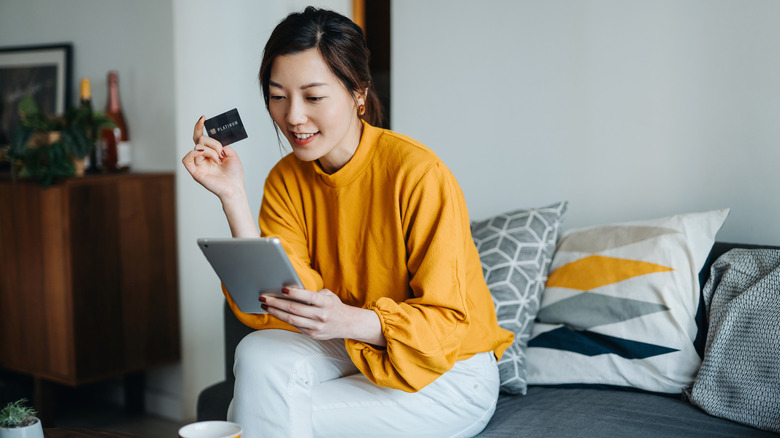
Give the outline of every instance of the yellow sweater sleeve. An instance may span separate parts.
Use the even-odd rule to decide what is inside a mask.
[[[355,340],[346,340],[347,347],[354,364],[374,383],[411,392],[419,390],[450,369],[459,358],[460,347],[470,323],[469,305],[465,266],[470,233],[463,195],[450,172],[440,164],[435,164],[408,194],[402,220],[407,237],[408,262],[406,267],[410,275],[410,285],[414,296],[402,302],[381,298],[365,305],[379,316],[388,347],[381,349]]]
[[[263,236],[279,238],[293,266],[304,285],[308,290],[317,291],[323,288],[323,280],[321,276],[312,266],[309,243],[311,241],[307,235],[306,219],[302,213],[302,207],[294,204],[294,200],[300,198],[300,193],[293,197],[289,192],[297,192],[305,189],[294,183],[284,180],[280,172],[272,172],[266,181],[259,219],[259,225]]]

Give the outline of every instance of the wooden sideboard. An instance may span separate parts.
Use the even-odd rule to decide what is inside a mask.
[[[35,377],[36,386],[43,380],[72,386],[140,372],[151,367],[178,362],[180,351],[175,217],[174,176],[169,173],[143,174],[126,173],[72,178],[45,189],[32,182],[0,181],[0,367]]]

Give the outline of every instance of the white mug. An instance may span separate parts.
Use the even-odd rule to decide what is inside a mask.
[[[242,428],[236,423],[224,421],[204,421],[189,424],[179,429],[178,434],[180,438],[241,438]]]

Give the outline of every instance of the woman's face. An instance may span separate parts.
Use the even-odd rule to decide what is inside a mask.
[[[318,50],[310,49],[305,51],[277,57],[273,62],[270,75],[269,88],[269,108],[272,119],[287,138],[296,157],[303,161],[317,160],[325,172],[332,173],[344,166],[351,158],[356,150],[362,133],[362,125],[357,115],[355,97],[362,105],[364,96],[354,95],[346,89],[325,63]]]

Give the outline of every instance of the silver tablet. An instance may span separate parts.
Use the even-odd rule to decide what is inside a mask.
[[[197,240],[198,245],[239,308],[243,313],[266,313],[261,307],[259,300],[260,294],[281,294],[282,286],[303,286],[279,240],[275,238],[202,238]]]

